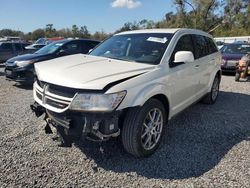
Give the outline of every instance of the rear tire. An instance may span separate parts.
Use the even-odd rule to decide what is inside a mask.
[[[208,104],[214,104],[216,101],[219,93],[219,89],[220,79],[218,75],[216,75],[216,77],[214,79],[211,90],[210,91],[202,100],[203,103]]]
[[[154,153],[154,152],[159,146],[163,132],[163,128],[167,122],[166,111],[163,105],[159,100],[155,99],[149,99],[143,106],[139,108],[131,108],[127,113],[124,122],[122,132],[122,142],[124,147],[127,152],[137,157],[145,157],[149,156]]]

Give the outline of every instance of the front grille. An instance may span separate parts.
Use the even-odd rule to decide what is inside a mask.
[[[44,87],[45,83],[45,82],[38,80],[37,79],[37,83],[42,89]]]
[[[51,106],[59,109],[63,109],[67,107],[69,105],[61,103],[47,98],[46,100],[46,104],[50,105]]]
[[[58,113],[65,111],[69,106],[75,94],[74,90],[70,90],[69,88],[65,89],[65,87],[58,86],[41,81],[37,80],[37,81],[34,86],[34,94],[36,97],[37,102],[45,106],[50,110],[57,112],[60,112]]]
[[[69,98],[75,97],[74,96],[78,91],[79,90],[70,88],[66,87],[60,86],[54,84],[50,84],[42,81],[37,80],[37,84],[42,88],[47,84],[49,87],[48,86],[48,91],[53,94]]]
[[[41,100],[42,100],[42,95],[40,93],[36,92],[37,97]]]
[[[74,97],[74,95],[78,92],[76,91],[73,89],[72,89],[65,87],[54,85],[50,84],[48,90],[50,92],[56,95],[60,95],[61,96],[70,98]]]
[[[235,67],[238,62],[238,61],[233,60],[229,60],[228,62],[227,60],[227,66],[231,67]]]

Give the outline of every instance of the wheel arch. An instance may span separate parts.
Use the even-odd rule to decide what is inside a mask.
[[[216,76],[220,77],[219,78],[219,81],[221,81],[222,73],[221,69],[220,71],[219,69],[216,74]]]
[[[163,105],[165,109],[166,113],[166,116],[168,120],[169,118],[169,112],[170,106],[169,105],[169,101],[166,95],[162,94],[157,94],[153,96],[149,99],[148,100],[152,99],[153,98],[159,100]]]
[[[210,92],[210,91],[212,87],[213,82],[216,76],[220,77],[219,78],[219,83],[221,80],[222,75],[221,77],[222,73],[221,70],[217,70],[216,73],[215,71],[213,76],[211,76],[209,83],[208,91],[206,92]]]

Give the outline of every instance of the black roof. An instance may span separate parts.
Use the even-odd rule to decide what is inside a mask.
[[[87,41],[100,42],[100,41],[92,39],[64,39],[60,40],[52,42],[53,43],[63,43],[64,44],[68,42],[75,41]]]

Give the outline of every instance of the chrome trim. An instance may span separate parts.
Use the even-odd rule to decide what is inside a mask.
[[[41,105],[47,109],[57,113],[61,113],[67,110],[69,107],[76,94],[72,98],[68,98],[63,96],[57,95],[53,93],[49,92],[49,89],[50,85],[46,83],[42,89],[35,81],[33,89],[33,93],[35,101],[39,103]],[[66,107],[62,109],[61,108],[57,108],[48,104],[47,102],[47,98],[48,99],[54,102],[58,103],[62,105],[66,105]],[[39,99],[37,95],[38,94],[39,94],[42,96],[42,100]]]

